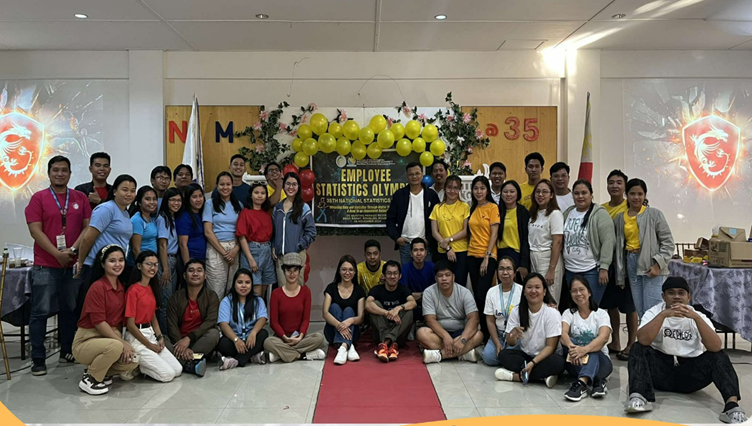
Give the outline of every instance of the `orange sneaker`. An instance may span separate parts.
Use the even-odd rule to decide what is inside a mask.
[[[390,352],[386,344],[381,342],[378,346],[376,353],[380,361],[384,362],[388,362],[390,357]]]
[[[399,353],[398,347],[397,343],[392,343],[392,344],[389,351],[389,360],[391,361],[395,361],[398,359]]]

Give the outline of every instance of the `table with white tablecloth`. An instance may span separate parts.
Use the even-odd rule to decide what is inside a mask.
[[[694,263],[685,263],[680,260],[674,260],[669,263],[670,276],[680,276],[686,279],[689,285],[692,298],[692,305],[699,304],[714,315],[712,319],[739,333],[745,340],[752,341],[752,269],[715,268]]]

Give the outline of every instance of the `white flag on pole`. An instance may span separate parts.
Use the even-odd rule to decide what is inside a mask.
[[[182,163],[191,166],[193,170],[194,182],[199,184],[202,188],[205,187],[203,158],[199,114],[199,106],[197,98],[194,93],[192,109],[189,122],[188,129],[183,156]]]

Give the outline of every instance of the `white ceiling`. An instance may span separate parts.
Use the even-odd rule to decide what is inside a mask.
[[[752,50],[752,0],[0,0],[0,50],[134,50],[138,49],[224,51],[464,51],[539,50],[560,45],[609,50],[642,50],[667,49]],[[254,16],[260,13],[271,15],[268,20],[259,20]],[[86,13],[89,19],[76,19],[73,13]],[[436,14],[448,15],[445,21],[434,20]],[[612,19],[618,13],[627,14],[626,19]]]

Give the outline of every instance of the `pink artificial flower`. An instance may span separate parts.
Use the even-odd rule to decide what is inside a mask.
[[[260,122],[256,122],[253,126],[253,130],[258,131],[260,131],[262,127],[261,123]]]
[[[479,129],[476,129],[476,138],[478,139],[482,139],[484,136],[483,131]]]
[[[425,123],[426,119],[427,121],[427,116],[423,113],[422,113],[418,116],[418,120],[419,120]]]
[[[279,125],[279,131],[282,132],[286,132],[287,130],[287,124],[280,122]]]
[[[471,122],[472,121],[472,117],[470,114],[466,113],[463,116],[463,123],[467,124]]]
[[[259,173],[262,175],[264,175],[265,167],[266,169],[266,164],[265,164],[261,165],[261,166],[259,170]]]
[[[339,121],[342,123],[346,122],[348,118],[347,112],[343,110],[341,110],[340,117],[339,116]]]
[[[303,114],[300,118],[300,123],[303,124],[307,123],[308,119],[307,115],[305,114]]]
[[[266,121],[268,118],[268,112],[264,111],[261,111],[259,115],[259,116],[262,121]]]
[[[455,117],[451,115],[447,115],[446,117],[446,121],[448,122],[452,122],[453,121]]]
[[[257,144],[256,148],[256,152],[259,153],[259,154],[264,152],[265,148],[263,144]]]
[[[314,111],[317,110],[317,106],[315,102],[314,104],[313,102],[309,104],[309,108],[312,108]]]
[[[463,163],[463,167],[468,167],[468,168],[472,166],[472,163],[468,160],[467,160]]]
[[[402,110],[402,111],[404,115],[409,117],[411,115],[411,111],[409,107],[408,106],[404,106]]]
[[[392,118],[388,118],[387,121],[388,128],[389,127],[391,127],[394,121]]]
[[[470,154],[474,153],[473,152],[472,147],[467,147],[467,152]]]
[[[293,130],[289,132],[289,135],[293,137],[296,137],[297,135],[297,130]]]

